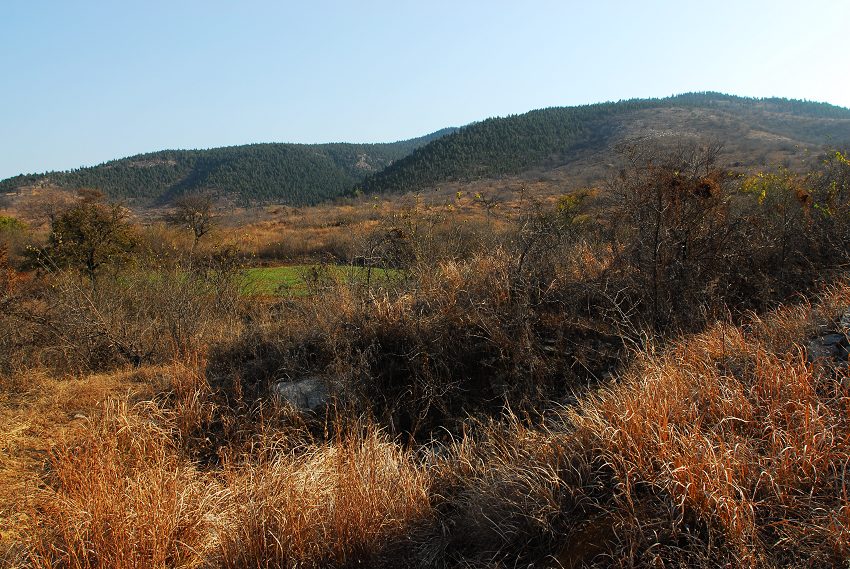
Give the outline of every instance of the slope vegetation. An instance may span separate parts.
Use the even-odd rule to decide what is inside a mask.
[[[385,210],[380,200],[360,200],[369,232],[352,242],[352,253],[367,261],[367,279],[334,279],[330,267],[313,266],[304,277],[305,291],[285,297],[245,296],[244,273],[220,233],[191,246],[189,232],[133,223],[119,207],[82,198],[56,215],[49,234],[29,234],[43,263],[38,273],[19,272],[34,247],[19,261],[0,243],[0,487],[0,566],[22,569],[425,567],[689,567],[718,568],[841,567],[850,557],[850,508],[846,476],[850,458],[850,285],[847,274],[850,233],[850,158],[837,151],[804,176],[784,170],[741,178],[716,165],[710,149],[634,163],[616,175],[609,208],[575,194],[508,212],[498,208],[475,219],[453,205]],[[357,231],[351,209],[329,208],[323,227],[342,225],[348,235]],[[312,248],[316,233],[292,232]]]
[[[722,143],[726,161],[737,168],[754,169],[777,163],[803,170],[806,158],[823,150],[824,146],[842,146],[850,141],[850,109],[820,103],[783,99],[753,99],[708,92],[687,94],[661,99],[639,99],[571,107],[559,107],[536,110],[520,115],[487,119],[458,129],[448,128],[417,139],[387,144],[259,144],[203,150],[168,150],[111,161],[94,167],[35,175],[22,175],[0,182],[0,194],[47,186],[71,189],[94,186],[112,198],[131,200],[137,204],[164,204],[187,191],[212,190],[241,203],[277,202],[293,205],[309,205],[356,193],[400,193],[440,188],[449,194],[462,190],[480,191],[497,198],[499,191],[510,193],[529,182],[545,182],[541,191],[561,193],[562,188],[597,184],[617,161],[617,150],[622,142],[647,139],[666,147],[694,140]],[[482,187],[458,187],[469,182],[484,182]]]
[[[129,199],[144,203],[163,203],[184,193],[201,190],[218,191],[242,202],[275,201],[299,205],[312,204],[339,196],[368,174],[378,171],[422,145],[451,131],[445,129],[420,138],[386,144],[357,144],[339,143],[310,145],[277,143],[257,144],[201,150],[167,150],[115,160],[96,166],[64,172],[52,172],[36,175],[21,175],[0,182],[0,192],[15,192],[22,188],[49,186],[70,189],[92,187],[101,190],[113,199]]]
[[[841,144],[850,141],[850,110],[826,104],[783,99],[752,99],[713,93],[693,93],[662,99],[641,99],[572,107],[547,108],[509,117],[495,118],[472,124],[418,149],[405,158],[368,177],[360,187],[367,192],[416,191],[455,181],[469,181],[530,172],[554,172],[564,169],[590,182],[598,178],[599,166],[612,162],[617,143],[641,138],[674,142],[683,138],[708,140],[721,143],[740,166],[754,166],[798,155],[800,149],[819,150],[825,144]]]

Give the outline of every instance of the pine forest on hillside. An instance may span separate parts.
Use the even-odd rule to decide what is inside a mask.
[[[138,205],[163,205],[188,192],[211,191],[240,204],[277,203],[301,206],[362,193],[400,193],[426,190],[448,182],[495,178],[527,171],[556,168],[582,153],[590,152],[594,163],[609,163],[621,138],[642,138],[679,132],[683,123],[699,124],[697,136],[726,144],[742,166],[758,165],[771,140],[782,149],[803,148],[820,151],[825,143],[837,146],[850,140],[850,110],[826,104],[783,99],[752,99],[713,93],[694,93],[662,99],[640,99],[573,107],[560,107],[537,110],[520,115],[487,119],[458,129],[448,128],[420,138],[388,144],[259,144],[203,150],[160,151],[108,162],[102,165],[70,171],[18,176],[0,182],[0,192],[14,193],[21,188],[51,186],[72,190],[83,187],[98,189],[111,198],[129,200]],[[677,119],[675,111],[698,113]]]

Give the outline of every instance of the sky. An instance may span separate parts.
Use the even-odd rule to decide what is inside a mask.
[[[850,0],[624,1],[393,1],[115,0],[0,0],[0,178],[97,164],[115,158],[169,148],[205,148],[259,142],[387,142],[419,136],[445,127],[542,108],[711,90],[746,96],[776,96],[822,101],[850,108],[850,78],[846,39],[850,23]]]

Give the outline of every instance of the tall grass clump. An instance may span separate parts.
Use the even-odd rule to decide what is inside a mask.
[[[78,436],[58,446],[51,455],[51,474],[32,514],[32,539],[30,545],[30,565],[37,567],[94,568],[183,567],[201,567],[216,543],[217,514],[226,495],[214,479],[201,474],[176,452],[171,434],[156,416],[130,409],[123,403],[112,401],[106,405],[102,417],[89,422]]]
[[[222,537],[219,555],[222,566],[231,568],[254,567],[311,567],[395,564],[401,547],[410,531],[430,516],[429,476],[426,470],[416,463],[412,454],[391,441],[372,425],[359,431],[341,434],[329,443],[311,447],[300,453],[273,456],[258,463],[247,463],[226,468],[223,476],[230,500],[228,529]]]
[[[367,423],[328,442],[284,452],[275,449],[274,441],[267,440],[264,447],[212,471],[202,471],[181,452],[173,416],[152,404],[131,408],[112,399],[101,414],[52,452],[47,487],[36,494],[29,518],[26,566],[79,568],[104,567],[314,567],[388,563],[400,552],[410,529],[420,525],[431,516],[428,472],[416,463],[414,454],[389,440],[378,428]]]
[[[643,559],[680,559],[687,562],[711,565],[716,555],[728,556],[731,563],[746,566],[831,565],[847,556],[846,512],[848,503],[843,480],[850,426],[845,415],[849,397],[840,377],[807,364],[798,352],[772,353],[736,328],[721,325],[654,359],[625,382],[584,400],[569,416],[578,436],[597,449],[616,481],[610,496],[620,518],[616,551],[647,548]]]

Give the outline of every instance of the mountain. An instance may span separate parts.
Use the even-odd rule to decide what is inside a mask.
[[[621,142],[639,140],[664,145],[689,140],[718,142],[724,145],[726,162],[743,170],[781,164],[795,168],[827,146],[850,145],[850,109],[822,103],[775,98],[757,99],[707,92],[656,99],[637,99],[580,106],[547,108],[500,118],[490,118],[458,129],[448,128],[417,139],[385,144],[258,144],[201,150],[167,150],[125,158],[71,171],[17,176],[0,182],[0,196],[27,188],[50,186],[64,188],[95,187],[110,196],[139,204],[164,204],[184,193],[199,190],[215,190],[240,203],[276,202],[304,206],[359,192],[376,193],[440,190],[447,192],[473,189],[506,196],[518,188],[538,184],[540,192],[562,191],[566,187],[596,184],[607,176],[617,161],[617,149]]]
[[[738,166],[746,167],[801,160],[807,150],[820,151],[824,145],[850,144],[850,109],[819,103],[775,98],[753,99],[708,92],[687,94],[661,99],[640,99],[571,107],[548,108],[471,124],[415,150],[411,154],[366,178],[358,187],[364,192],[400,192],[421,190],[452,182],[491,179],[520,174],[590,182],[604,175],[604,167],[613,161],[618,143],[629,140],[651,140],[662,143],[693,139],[723,143],[728,160]]]
[[[311,145],[278,143],[255,144],[202,150],[166,150],[114,160],[96,166],[61,172],[53,172],[37,175],[20,175],[0,182],[0,194],[17,192],[22,188],[49,186],[70,189],[89,187],[99,189],[112,199],[123,199],[142,204],[166,203],[176,196],[198,190],[210,190],[222,192],[241,202],[284,202],[294,205],[312,204],[340,196],[369,174],[379,171],[423,145],[454,131],[448,128],[422,137],[393,143],[373,144],[332,143]]]

